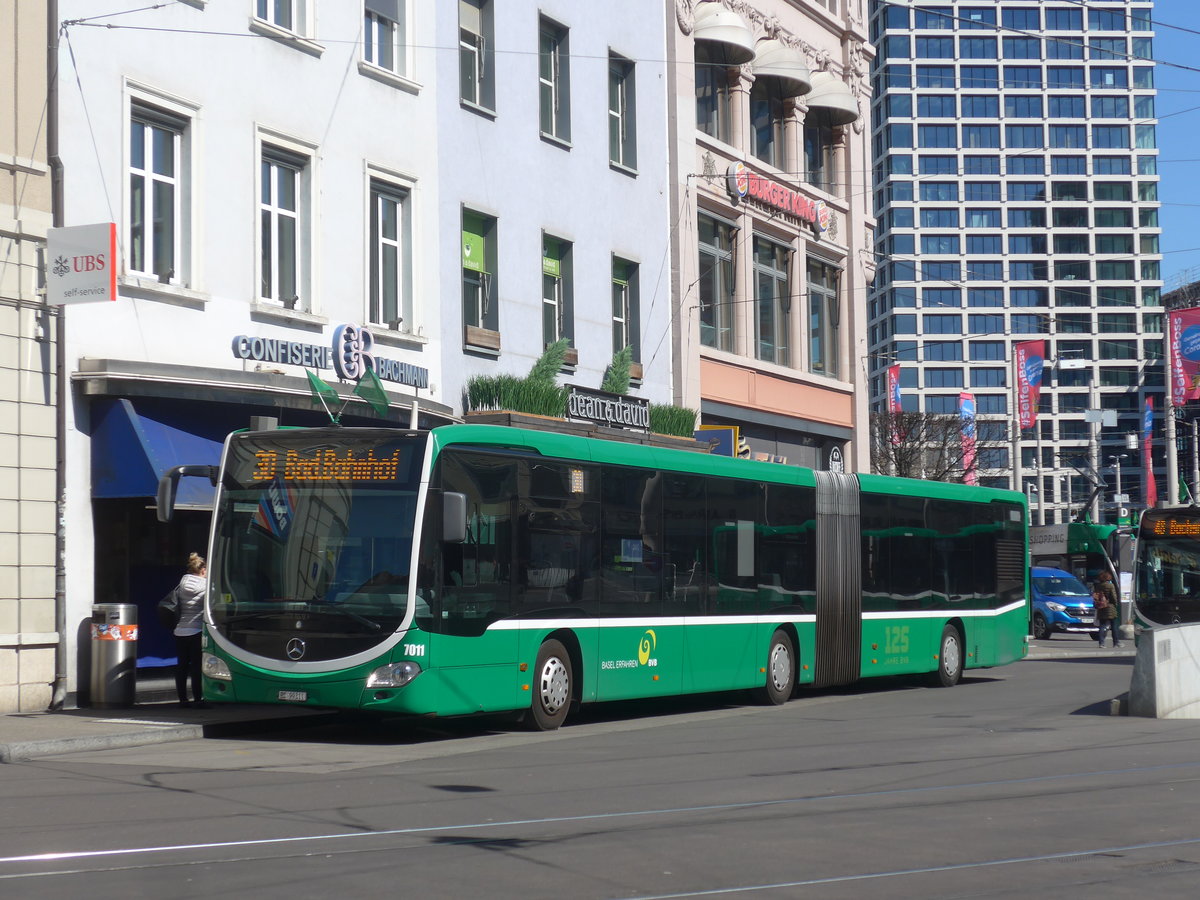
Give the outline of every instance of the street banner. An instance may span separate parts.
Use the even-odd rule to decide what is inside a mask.
[[[1015,344],[1015,357],[1018,423],[1021,429],[1031,429],[1036,423],[1044,365],[1044,340],[1033,340]]]
[[[1144,499],[1146,508],[1153,509],[1157,504],[1157,489],[1153,471],[1152,450],[1153,397],[1147,397],[1145,401],[1142,428],[1142,459],[1143,469]]]
[[[972,393],[963,391],[959,395],[961,426],[962,448],[962,455],[964,475],[964,483],[971,485],[978,485],[978,474],[976,466],[976,402]]]
[[[1171,378],[1171,405],[1178,406],[1200,397],[1200,308],[1186,308],[1168,313],[1168,349]]]
[[[893,446],[901,443],[902,438],[897,420],[901,410],[900,379],[900,364],[894,364],[888,368],[887,382],[888,408],[891,420],[891,432],[890,439]]]

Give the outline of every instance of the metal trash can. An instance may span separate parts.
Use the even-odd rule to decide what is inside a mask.
[[[136,604],[122,603],[97,603],[92,606],[90,687],[92,706],[104,708],[130,707],[134,705],[136,692],[136,666],[138,629]]]

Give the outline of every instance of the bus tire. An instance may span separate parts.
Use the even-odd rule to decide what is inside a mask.
[[[758,699],[765,705],[781,705],[789,699],[793,691],[795,683],[795,655],[793,643],[789,635],[783,629],[775,631],[771,639],[767,656],[766,677],[765,685],[757,691]]]
[[[962,637],[958,629],[953,624],[948,624],[943,628],[938,659],[937,677],[934,682],[935,686],[952,687],[960,681],[963,670],[963,644]]]
[[[547,640],[540,647],[535,666],[532,704],[527,722],[534,731],[547,731],[557,729],[564,721],[570,706],[573,688],[573,673],[570,657],[562,643],[556,640]]]

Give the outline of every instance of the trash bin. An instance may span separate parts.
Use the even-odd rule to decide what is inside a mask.
[[[136,691],[137,621],[137,608],[135,604],[119,603],[96,603],[92,608],[91,641],[91,704],[95,707],[109,708],[130,707],[134,705]]]

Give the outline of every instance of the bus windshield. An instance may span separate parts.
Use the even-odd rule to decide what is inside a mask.
[[[349,434],[336,428],[239,434],[231,437],[218,504],[210,572],[209,611],[214,628],[237,647],[266,658],[310,662],[351,656],[379,644],[395,631],[405,617],[418,485],[425,443],[423,436],[379,430]]]
[[[1200,622],[1200,509],[1148,510],[1143,514],[1137,541],[1137,566],[1135,600],[1139,614],[1153,625]]]

